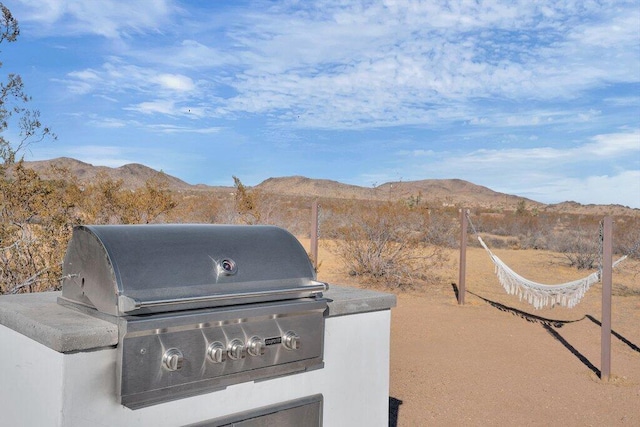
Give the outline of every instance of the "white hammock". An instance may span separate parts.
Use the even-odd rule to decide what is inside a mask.
[[[578,304],[589,288],[595,283],[600,282],[600,272],[595,272],[584,278],[562,284],[554,285],[550,285],[540,284],[529,280],[519,275],[510,268],[492,252],[485,244],[479,235],[478,240],[483,247],[489,254],[495,266],[495,272],[499,281],[508,294],[513,295],[517,295],[521,301],[525,300],[537,309],[558,304],[565,307],[571,308]],[[628,257],[624,256],[613,263],[613,267]]]

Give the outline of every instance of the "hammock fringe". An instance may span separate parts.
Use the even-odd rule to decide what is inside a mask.
[[[548,306],[553,306],[558,305],[570,308],[575,307],[581,300],[592,285],[600,281],[600,271],[595,272],[584,278],[562,284],[554,285],[546,285],[534,282],[522,277],[510,268],[488,248],[480,236],[478,236],[478,240],[483,247],[489,254],[495,266],[495,273],[500,283],[508,294],[518,296],[520,301],[524,300],[538,309]],[[624,256],[613,263],[613,267],[628,257]]]

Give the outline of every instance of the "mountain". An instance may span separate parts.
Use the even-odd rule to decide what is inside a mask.
[[[104,166],[95,166],[72,158],[62,157],[50,160],[25,162],[24,165],[38,173],[44,179],[51,179],[59,177],[59,173],[55,170],[64,170],[68,171],[70,175],[74,176],[82,183],[87,183],[93,181],[100,175],[112,180],[122,180],[124,188],[133,189],[143,187],[148,180],[153,179],[161,179],[171,190],[187,190],[192,188],[193,186],[179,179],[140,164],[129,164],[116,168],[112,168]]]
[[[433,206],[465,206],[470,208],[501,209],[514,210],[523,203],[529,209],[561,213],[604,215],[625,215],[636,216],[640,215],[640,209],[633,209],[619,205],[584,205],[570,201],[552,205],[548,205],[526,198],[494,191],[489,188],[458,179],[428,179],[416,181],[401,181],[385,183],[375,187],[362,187],[325,179],[314,179],[301,176],[269,178],[252,188],[261,192],[291,197],[349,199],[358,200],[419,200]],[[53,169],[63,169],[82,182],[90,182],[101,175],[113,180],[122,180],[124,188],[132,189],[142,187],[149,179],[160,179],[171,191],[216,192],[234,191],[228,187],[214,187],[201,184],[191,185],[177,178],[140,164],[129,164],[116,168],[96,166],[70,158],[63,158],[41,161],[24,162],[25,166],[34,170],[44,179],[59,177]]]
[[[258,190],[271,193],[321,198],[342,198],[360,200],[418,200],[439,206],[460,206],[515,209],[522,201],[528,207],[542,208],[543,204],[532,200],[517,196],[496,192],[486,187],[481,186],[459,179],[432,179],[416,181],[402,181],[385,183],[376,187],[369,188],[345,184],[330,180],[314,179],[298,176],[267,179],[255,187]]]
[[[367,200],[372,199],[377,200],[381,199],[381,193],[374,189],[351,185],[325,179],[313,179],[300,176],[286,177],[270,178],[255,186],[255,189],[264,192],[293,196],[300,196],[316,198],[333,198],[346,199]]]

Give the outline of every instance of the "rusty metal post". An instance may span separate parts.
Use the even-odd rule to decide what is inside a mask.
[[[612,298],[612,218],[608,216],[604,218],[603,230],[602,263],[602,310],[601,333],[601,381],[609,381],[611,363],[611,320]]]
[[[317,271],[318,265],[318,239],[319,233],[318,226],[319,228],[318,219],[318,201],[314,200],[312,204],[311,211],[311,220],[310,243],[310,253],[314,269]]]
[[[466,260],[467,234],[467,222],[466,209],[460,209],[460,221],[461,227],[460,246],[459,269],[458,294],[458,304],[463,306],[465,302],[465,298]]]

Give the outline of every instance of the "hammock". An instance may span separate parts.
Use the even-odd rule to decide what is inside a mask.
[[[517,295],[521,301],[525,300],[537,309],[558,304],[565,307],[572,308],[577,305],[590,287],[595,283],[599,282],[601,275],[600,271],[595,272],[584,278],[562,284],[554,285],[546,285],[537,283],[527,279],[519,275],[510,268],[489,249],[480,236],[477,237],[480,243],[489,254],[495,266],[495,272],[499,281],[508,294],[513,295]],[[625,255],[612,264],[614,267],[628,257]]]

